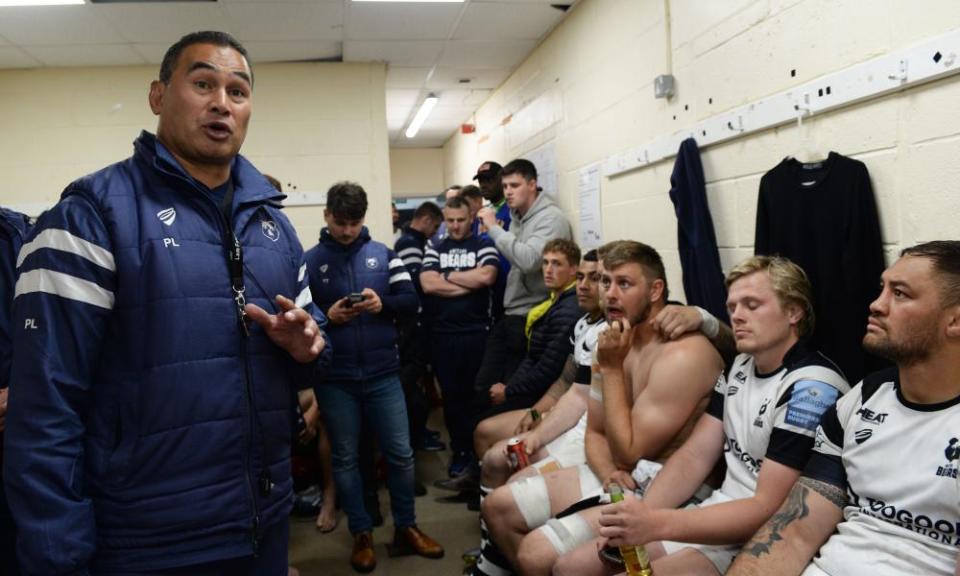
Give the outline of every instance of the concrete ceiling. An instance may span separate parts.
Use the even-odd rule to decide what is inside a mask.
[[[384,2],[355,2],[351,0],[230,0],[179,2],[165,1],[93,4],[73,6],[27,7],[0,7],[0,68],[15,68],[159,64],[166,48],[180,36],[201,29],[227,30],[245,44],[256,62],[329,60],[354,62],[381,61],[388,63],[386,111],[391,147],[434,147],[442,145],[471,115],[560,21],[566,12],[551,4],[570,5],[576,0],[466,0],[462,3]],[[433,92],[440,100],[416,139],[406,139],[403,133],[426,94]]]

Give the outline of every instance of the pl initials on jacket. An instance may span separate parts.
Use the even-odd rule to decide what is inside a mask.
[[[21,250],[14,311],[15,341],[5,475],[18,528],[26,573],[44,575],[106,571],[151,571],[255,554],[261,530],[286,520],[292,504],[290,453],[296,387],[305,386],[316,366],[298,364],[252,321],[242,330],[226,257],[227,223],[209,191],[187,174],[155,136],[145,132],[137,139],[133,157],[71,183],[55,207],[42,216]],[[279,208],[282,197],[246,159],[236,156],[231,171],[234,199],[231,226],[242,249],[242,276],[246,300],[276,314],[275,294],[293,298],[324,326],[326,320],[312,307],[301,247],[292,227]]]

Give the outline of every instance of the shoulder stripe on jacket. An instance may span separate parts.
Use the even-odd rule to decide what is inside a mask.
[[[43,249],[54,249],[80,256],[101,267],[111,271],[116,271],[114,256],[110,251],[89,241],[74,235],[63,229],[50,228],[42,231],[30,242],[22,246],[17,262],[17,268],[21,266],[23,262],[31,253]]]

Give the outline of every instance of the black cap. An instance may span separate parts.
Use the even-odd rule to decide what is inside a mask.
[[[502,166],[496,162],[492,161],[486,161],[481,164],[472,180],[478,180],[482,177],[498,177],[502,170]]]

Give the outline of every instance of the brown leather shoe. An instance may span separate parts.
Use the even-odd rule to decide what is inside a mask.
[[[444,555],[444,550],[441,545],[414,526],[404,528],[396,528],[393,544],[393,555],[403,555],[416,554],[428,558],[442,558]]]
[[[376,559],[373,544],[372,532],[362,532],[354,536],[354,545],[350,561],[353,568],[357,571],[363,573],[368,573],[375,569],[376,565]]]

